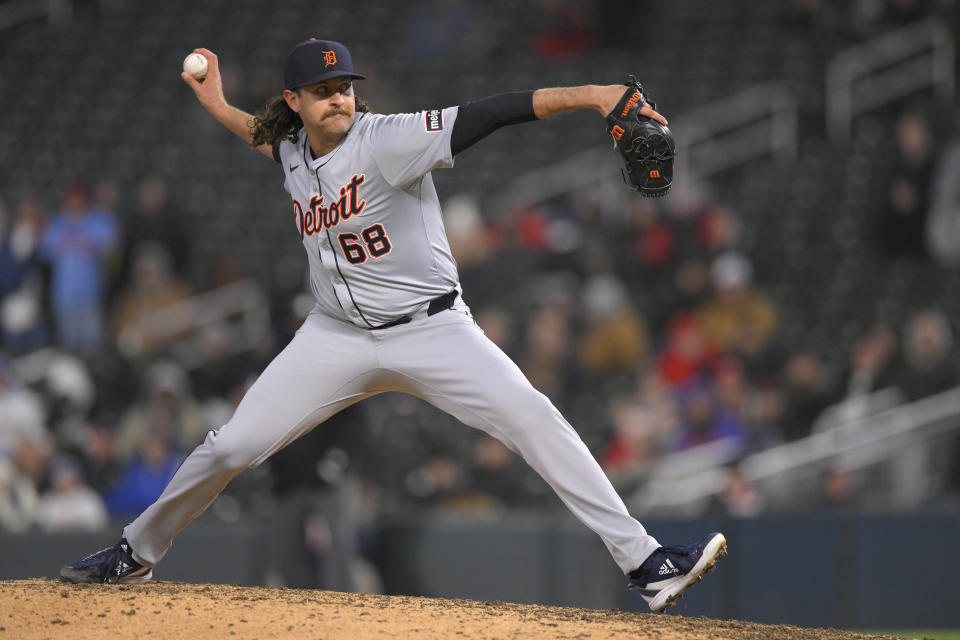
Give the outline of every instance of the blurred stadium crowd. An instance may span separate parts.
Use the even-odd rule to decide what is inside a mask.
[[[903,296],[884,314],[852,294],[836,334],[812,341],[804,332],[819,300],[799,297],[789,280],[798,270],[765,234],[797,224],[768,209],[763,220],[743,214],[747,178],[735,172],[712,190],[678,190],[662,201],[632,200],[626,211],[606,211],[598,194],[580,191],[504,210],[491,210],[491,201],[466,187],[477,164],[493,164],[493,178],[479,176],[481,190],[492,190],[501,170],[540,166],[570,147],[556,139],[533,165],[521,149],[479,145],[456,183],[437,176],[467,302],[482,328],[561,409],[614,480],[653,466],[666,455],[729,437],[743,454],[808,436],[827,408],[892,386],[904,402],[960,386],[956,315],[941,302],[957,283],[956,247],[928,243],[931,203],[945,193],[957,204],[957,107],[924,95],[871,119],[865,136],[890,140],[882,153],[868,154],[866,218],[856,223],[864,279],[877,264],[908,276],[902,289],[926,291],[935,279],[935,295]],[[232,178],[228,172],[195,178],[149,166],[130,176],[88,170],[43,183],[22,176],[0,183],[0,529],[11,531],[97,530],[136,515],[156,498],[186,453],[225,421],[249,384],[290,337],[310,307],[299,275],[278,288],[273,263],[300,257],[292,227],[283,227],[290,240],[250,256],[239,241],[211,244],[206,219],[235,213],[205,210],[196,181]],[[271,499],[350,482],[371,514],[421,505],[480,511],[506,507],[558,507],[547,486],[507,449],[413,398],[390,393],[352,408],[233,484],[214,509],[225,520],[245,511],[263,513]],[[767,9],[773,35],[835,50],[935,13],[957,29],[960,19],[955,1],[894,0],[852,3],[798,0]],[[522,54],[549,68],[585,67],[618,51],[610,42],[624,28],[613,5],[552,0],[534,3],[537,18],[515,43]],[[462,34],[498,36],[485,3],[438,2],[409,16],[404,60],[448,57],[463,65],[493,45]],[[201,326],[183,318],[181,331],[157,330],[156,317],[190,313],[191,296],[240,282],[253,283],[268,305],[269,329],[242,349],[231,349],[230,320]],[[838,471],[825,476],[820,494],[797,501],[797,508],[858,508],[858,482]],[[735,516],[763,511],[765,498],[733,468],[716,508]],[[75,30],[99,23],[135,9],[76,3]],[[831,289],[830,252],[818,252],[819,235],[807,238],[825,277],[805,282],[806,291]],[[4,53],[22,51],[24,39],[53,27],[30,23],[7,29]],[[254,104],[270,91],[229,78],[228,99]],[[259,178],[255,190],[276,193],[266,213],[286,217],[278,176]],[[797,197],[790,184],[805,167],[800,163],[769,185],[774,200]],[[388,99],[375,93],[374,107],[422,108],[411,96]],[[17,153],[32,153],[29,132],[17,132]],[[469,79],[447,101],[486,85]],[[710,27],[736,34],[737,15]],[[389,61],[379,58],[373,77],[389,77]],[[804,122],[804,133],[822,137],[822,126]],[[658,14],[647,2],[633,16],[649,10],[654,30]],[[226,156],[236,148],[216,139],[216,148]],[[960,493],[960,472],[944,490]],[[235,232],[256,243],[254,226]],[[256,218],[237,213],[238,227]],[[82,128],[85,112],[69,115]],[[182,358],[187,337],[194,352]],[[843,238],[826,245],[843,249]],[[960,468],[956,450],[949,465]]]

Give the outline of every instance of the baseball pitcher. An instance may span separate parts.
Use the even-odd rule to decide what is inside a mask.
[[[692,545],[663,547],[631,516],[577,433],[544,395],[534,389],[517,366],[478,328],[464,299],[444,229],[432,170],[453,167],[455,157],[497,129],[580,109],[595,109],[606,118],[622,152],[659,196],[670,186],[663,176],[672,176],[672,149],[663,143],[667,122],[644,97],[639,84],[544,89],[501,94],[450,107],[396,115],[372,114],[354,92],[359,78],[347,48],[338,42],[312,39],[298,44],[284,60],[284,94],[274,98],[254,117],[225,102],[216,55],[205,49],[195,50],[209,62],[202,82],[185,72],[182,77],[213,117],[278,166],[291,201],[288,216],[306,251],[315,306],[294,337],[247,392],[228,423],[210,433],[185,461],[158,500],[124,529],[120,542],[62,568],[61,579],[72,582],[128,583],[148,580],[177,533],[205,510],[235,475],[259,464],[342,409],[384,391],[402,391],[418,397],[498,439],[525,459],[550,485],[573,514],[600,536],[617,564],[655,612],[667,607],[727,553],[723,534],[712,533]],[[632,131],[654,129],[658,138],[650,155]]]

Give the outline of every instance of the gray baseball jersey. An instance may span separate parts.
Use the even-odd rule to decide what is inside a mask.
[[[284,187],[291,194],[295,223],[308,257],[311,288],[323,312],[365,328],[380,326],[417,311],[430,301],[458,287],[457,269],[444,232],[439,201],[430,170],[454,165],[449,140],[458,109],[453,107],[410,114],[384,115],[360,113],[342,143],[327,155],[313,159],[304,130],[295,143],[283,140],[278,149],[285,177]]]
[[[451,131],[459,110],[454,108],[391,116],[359,114],[340,145],[324,157],[313,159],[303,132],[295,143],[282,142],[279,147],[287,191],[291,194],[296,226],[308,255],[312,288],[318,303],[290,342],[248,390],[228,423],[207,437],[185,460],[159,499],[123,530],[138,562],[152,566],[164,556],[177,532],[206,509],[234,475],[260,463],[347,406],[387,390],[411,393],[475,428],[483,430],[523,456],[581,521],[598,533],[624,574],[636,568],[660,545],[629,512],[576,432],[544,395],[532,387],[519,368],[478,328],[464,302],[451,292],[459,289],[456,269],[442,225],[440,209],[430,170],[452,166]],[[430,301],[455,301],[431,315]]]

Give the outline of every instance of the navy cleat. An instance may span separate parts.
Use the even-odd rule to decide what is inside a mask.
[[[152,566],[144,566],[133,558],[132,550],[126,539],[122,539],[112,546],[96,552],[77,561],[66,565],[60,570],[60,581],[72,583],[95,583],[132,584],[146,582],[152,579]]]
[[[640,567],[629,574],[629,589],[638,590],[653,612],[660,612],[680,598],[687,587],[701,579],[703,575],[713,570],[718,560],[724,557],[727,553],[725,536],[714,531],[693,545],[683,545],[658,548]]]

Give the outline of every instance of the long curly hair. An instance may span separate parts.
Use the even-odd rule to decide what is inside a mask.
[[[285,139],[291,142],[296,142],[299,130],[304,126],[300,116],[290,108],[283,96],[279,95],[269,98],[263,109],[255,112],[251,126],[251,146],[257,147],[263,144],[275,145]],[[365,113],[371,111],[366,101],[357,96],[356,101],[356,112]]]

